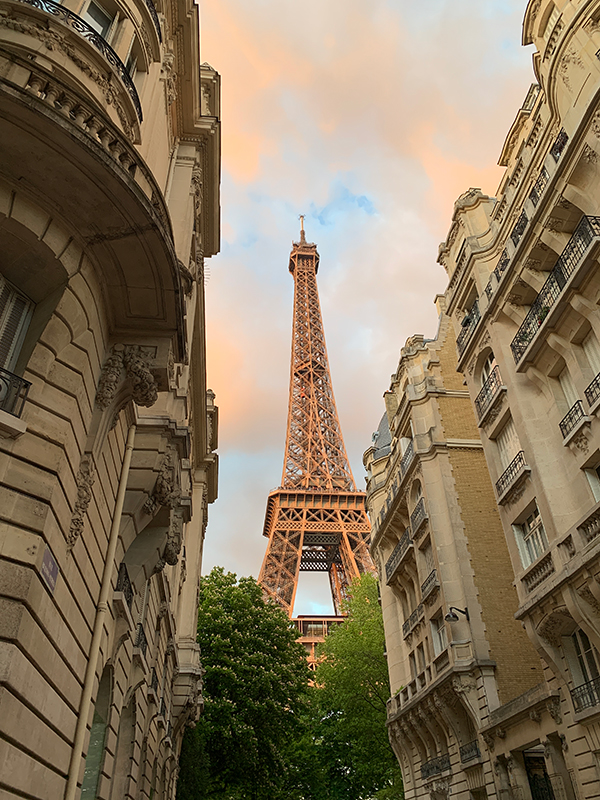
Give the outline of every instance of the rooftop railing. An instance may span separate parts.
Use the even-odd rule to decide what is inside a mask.
[[[584,216],[581,220],[526,316],[511,344],[511,348],[515,362],[518,364],[528,347],[535,337],[539,329],[550,310],[560,296],[569,278],[575,270],[589,246],[595,238],[600,237],[600,217]]]
[[[127,69],[117,54],[100,34],[80,17],[64,6],[51,0],[18,0],[23,3],[42,10],[73,30],[85,39],[101,53],[111,66],[116,70],[130,97],[136,110],[140,123],[143,118],[141,105],[136,88]]]
[[[563,438],[566,438],[578,425],[586,416],[584,411],[582,402],[581,400],[577,400],[560,422],[559,425]]]
[[[523,451],[520,451],[510,463],[496,483],[496,489],[498,497],[501,497],[504,493],[512,484],[521,471],[526,465],[525,459]]]
[[[502,380],[500,375],[499,366],[495,366],[484,383],[481,390],[475,399],[475,404],[479,419],[481,419],[490,406],[502,387]]]

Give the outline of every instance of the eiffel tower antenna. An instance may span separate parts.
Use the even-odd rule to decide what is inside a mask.
[[[319,255],[315,244],[307,242],[304,229],[304,215],[300,215],[300,242],[293,242],[288,268],[295,281],[290,386],[286,443],[281,486],[269,494],[263,533],[269,540],[259,578],[266,595],[280,604],[291,618],[300,571],[328,572],[335,611],[339,616],[350,581],[361,574],[374,569],[368,551],[370,527],[365,507],[365,493],[357,492],[343,440],[332,387],[316,280],[319,264]]]

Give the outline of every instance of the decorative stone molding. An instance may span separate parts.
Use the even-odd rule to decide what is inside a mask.
[[[167,540],[163,554],[163,558],[167,564],[172,566],[177,564],[178,558],[181,551],[183,538],[183,526],[184,522],[182,509],[172,509],[169,530],[167,536]]]
[[[572,91],[572,87],[569,75],[569,66],[574,65],[583,70],[584,66],[577,49],[572,45],[570,45],[566,52],[562,56],[558,70],[558,72],[566,87],[570,91]]]
[[[590,589],[586,584],[582,586],[578,587],[576,591],[580,598],[590,606],[599,617],[600,615],[600,604]]]
[[[194,277],[191,271],[185,266],[181,260],[178,260],[178,267],[185,295],[189,297],[192,293],[194,282]]]
[[[174,452],[170,448],[166,453],[162,461],[157,479],[153,491],[144,504],[143,509],[147,514],[155,514],[159,507],[164,505],[174,508],[177,504],[181,496],[181,490],[179,483]]]
[[[486,732],[482,734],[482,736],[485,744],[489,752],[493,752],[495,745],[495,738],[492,732]]]
[[[551,697],[547,702],[546,707],[548,712],[556,724],[558,725],[562,724],[562,717],[560,705],[560,697]]]
[[[136,141],[133,127],[115,89],[115,84],[106,79],[101,73],[79,55],[74,47],[60,34],[37,23],[31,23],[16,19],[4,11],[0,11],[0,26],[12,30],[32,36],[42,42],[49,51],[58,50],[68,58],[101,89],[105,102],[115,108],[125,135],[132,142]]]
[[[165,86],[165,92],[168,106],[171,106],[177,97],[177,78],[175,68],[175,55],[171,52],[165,52],[163,58],[162,66],[163,78],[162,76]]]
[[[155,348],[136,345],[115,344],[101,371],[96,398],[96,403],[102,410],[106,410],[110,405],[116,394],[123,377],[131,383],[132,398],[139,406],[150,407],[155,403],[158,396],[158,391],[155,379],[150,369],[150,364],[154,360]]]
[[[589,453],[589,442],[585,430],[581,430],[569,443],[570,444],[582,453],[586,455]]]
[[[85,454],[81,460],[76,478],[77,496],[71,520],[67,541],[68,549],[72,549],[78,538],[83,531],[84,521],[92,496],[91,488],[95,481],[96,473],[94,461],[91,455]]]
[[[598,154],[596,150],[591,147],[586,143],[583,149],[582,158],[589,164],[596,164],[598,161]],[[595,132],[597,136],[599,135]]]

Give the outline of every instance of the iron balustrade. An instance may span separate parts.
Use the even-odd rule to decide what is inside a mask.
[[[386,577],[387,581],[390,580],[399,564],[412,543],[409,529],[407,529],[395,547],[385,565]]]
[[[156,693],[158,689],[158,677],[156,671],[156,670],[153,666],[151,674],[150,689],[151,689]]]
[[[78,33],[97,49],[117,72],[129,95],[134,105],[139,121],[142,122],[143,118],[141,105],[136,88],[127,69],[115,51],[97,31],[76,14],[64,6],[50,0],[17,0],[21,2],[41,10],[54,17],[62,23]]]
[[[527,213],[523,210],[520,215],[516,223],[511,232],[510,237],[514,245],[517,246],[524,232],[529,220]]]
[[[591,708],[600,704],[600,678],[596,678],[575,688],[570,692],[574,707],[576,712]]]
[[[145,0],[146,5],[154,24],[160,43],[162,43],[162,34],[161,30],[160,23],[156,9],[152,0]]]
[[[410,524],[413,534],[419,529],[422,523],[427,517],[427,512],[425,506],[424,500],[425,499],[421,498],[415,507],[410,516]]]
[[[502,387],[502,380],[500,374],[499,367],[497,364],[493,369],[484,383],[481,390],[475,399],[475,404],[480,420],[489,408]]]
[[[20,417],[31,383],[5,369],[0,369],[0,409],[16,417]]]
[[[159,710],[159,715],[163,717],[164,719],[166,716],[166,706],[164,697],[162,697],[161,700]]]
[[[493,289],[492,284],[490,279],[486,285],[485,290],[486,297],[488,298],[488,302],[491,298],[493,294]]]
[[[460,746],[460,753],[461,763],[464,763],[480,757],[480,751],[477,739],[464,745]]]
[[[463,321],[462,329],[457,339],[457,346],[459,357],[463,353],[481,317],[478,300],[476,300]]]
[[[494,271],[498,273],[502,274],[506,269],[510,261],[510,257],[506,249],[502,251],[499,261]]]
[[[514,360],[518,364],[529,345],[533,340],[551,308],[560,296],[569,278],[573,273],[587,250],[594,239],[600,236],[600,216],[584,216],[581,220],[543,286],[511,343],[511,348]]]
[[[550,151],[551,154],[555,161],[558,162],[565,148],[569,138],[567,134],[564,129],[561,129]]]
[[[600,397],[600,372],[593,380],[586,389],[584,393],[587,401],[591,407]]]
[[[424,607],[421,602],[410,615],[408,619],[403,623],[402,632],[403,630],[403,637],[406,638],[412,631],[416,626],[424,617]]]
[[[172,738],[172,733],[173,729],[172,728],[172,723],[170,719],[167,726],[166,735],[167,740]]]
[[[411,463],[414,456],[414,447],[412,439],[406,449],[401,459],[400,464],[400,470],[403,478],[406,473]]]
[[[524,452],[520,451],[510,463],[496,483],[496,489],[498,497],[501,497],[506,490],[511,486],[515,479],[526,465]]]
[[[136,647],[141,650],[142,653],[145,657],[147,650],[147,640],[145,632],[141,622],[137,624],[135,646]]]
[[[544,166],[529,195],[529,198],[534,206],[538,206],[537,205],[548,182],[549,178],[549,174]]]
[[[422,779],[426,779],[442,772],[450,769],[450,758],[448,754],[444,754],[444,755],[434,758],[422,765],[421,770],[421,775]]]
[[[437,574],[436,569],[433,569],[421,586],[421,595],[424,600],[433,590],[438,585]]]
[[[577,526],[579,531],[587,543],[588,543],[597,537],[600,533],[600,510],[595,510],[581,525]]]
[[[559,425],[563,438],[565,438],[577,427],[578,423],[585,418],[585,414],[581,400],[577,400],[560,422]]]
[[[116,587],[116,592],[122,592],[125,598],[128,607],[131,611],[133,600],[133,590],[126,564],[122,562],[120,565],[118,575]]]

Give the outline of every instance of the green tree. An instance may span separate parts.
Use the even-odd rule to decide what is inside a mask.
[[[198,634],[204,670],[204,712],[195,728],[186,732],[180,763],[181,768],[177,794],[178,800],[200,800],[205,797],[220,800],[274,800],[278,795],[287,771],[286,753],[294,741],[302,735],[309,675],[304,650],[296,640],[296,633],[286,615],[279,607],[264,602],[261,588],[253,578],[241,578],[218,567],[201,580]]]
[[[376,577],[366,574],[352,584],[346,608],[347,619],[331,632],[318,651],[325,658],[318,666],[315,677],[317,688],[312,694],[315,749],[319,752],[319,760],[328,774],[328,797],[361,800],[369,798],[399,798],[403,796],[401,774],[396,758],[389,743],[386,727],[386,702],[389,696],[389,682],[385,649],[385,639]]]

